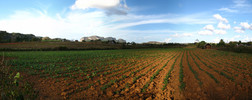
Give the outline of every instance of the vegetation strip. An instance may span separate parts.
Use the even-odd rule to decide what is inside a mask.
[[[183,65],[182,64],[184,53],[186,51],[184,51],[181,58],[180,64],[179,77],[180,87],[179,85],[180,89],[180,90],[184,90],[185,86],[185,84],[183,80],[184,76],[183,69]]]
[[[176,62],[180,55],[175,59],[175,60],[173,64],[167,74],[164,79],[164,83],[163,81],[164,84],[162,90],[166,90],[165,89],[169,82],[169,78],[171,77],[171,73],[174,68]]]
[[[210,73],[202,69],[192,56],[190,51],[190,56],[191,56],[194,62],[198,68],[200,70],[204,72],[217,83],[219,83],[219,81]]]
[[[211,69],[212,69],[216,72],[230,80],[234,82],[234,78],[229,76],[223,72],[219,71],[215,69],[213,69],[213,67],[209,65],[208,65],[204,62],[196,55],[193,53],[194,55],[195,56],[206,66]]]
[[[193,69],[189,62],[188,58],[188,54],[186,54],[187,63],[190,70],[193,74],[197,81],[198,80],[199,81],[199,85],[202,85],[202,81],[199,79],[198,74],[194,69],[193,71]]]
[[[110,82],[106,84],[102,87],[100,88],[103,90],[104,90],[112,85],[117,81],[119,80],[111,80]],[[89,85],[83,88],[81,88],[81,90],[85,90],[90,88],[91,86],[96,85],[94,84],[98,82],[99,84],[100,80],[97,81],[95,83],[91,83],[91,85]],[[140,66],[137,66],[126,70],[119,74],[123,74],[132,70],[139,67]],[[122,76],[123,79],[128,77],[129,76],[123,75]],[[155,62],[154,60],[153,63]],[[110,78],[112,77],[107,77]],[[155,58],[155,60],[156,60],[156,59]],[[113,78],[113,75],[112,76]],[[121,79],[120,78],[120,80],[121,80]],[[114,83],[114,81],[115,81],[115,82]]]
[[[120,91],[122,91],[126,89],[127,88],[128,88],[133,84],[136,83],[137,80],[148,73],[150,71],[159,65],[161,63],[158,63],[158,64],[154,66],[149,69],[144,73],[139,75],[139,76],[134,77],[133,80],[132,84],[127,83],[126,83],[124,88],[120,89]],[[171,58],[169,57],[174,56],[172,55],[166,58]],[[165,60],[160,61],[163,62]]]
[[[152,76],[150,79],[151,80],[147,82],[141,90],[141,92],[145,92],[145,91],[148,87],[150,83],[154,80],[161,70],[163,70],[164,67],[166,67],[166,66],[170,60],[171,60],[175,57],[174,55],[171,59],[166,62],[164,66],[162,66],[162,68],[158,69]]]
[[[138,71],[142,70],[147,67],[154,63],[155,62],[152,63],[140,68],[140,69],[137,70],[132,72],[127,76],[125,74],[125,77],[121,77],[120,79],[111,80],[108,84],[105,84],[102,88],[101,86],[101,90],[103,90],[103,91],[112,85],[116,82],[118,82],[136,73],[136,72],[140,72]],[[129,71],[131,70],[126,71],[128,72]],[[126,73],[126,72],[122,72],[125,73]]]
[[[238,65],[233,65],[232,63],[228,62],[222,62],[226,60],[215,59],[214,61],[214,59],[210,59],[210,57],[208,56],[205,57],[209,59],[206,60],[210,60],[220,65],[226,64],[230,66],[223,66],[226,68],[230,68],[235,71],[241,73],[243,73],[239,71],[243,70],[248,70],[245,68],[243,68]],[[231,74],[232,75],[234,74],[225,70],[224,71]],[[225,59],[228,60],[230,61],[230,59]],[[247,72],[246,74],[248,74]],[[233,61],[233,60],[232,59],[232,61]]]

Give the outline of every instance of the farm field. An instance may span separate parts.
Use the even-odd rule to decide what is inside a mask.
[[[5,52],[4,54],[7,65],[11,66],[12,70],[19,72],[27,81],[34,82],[36,90],[39,90],[39,97],[37,98],[42,100],[47,99],[129,99],[133,100],[142,98],[150,100],[155,99],[159,100],[162,99],[202,99],[206,100],[227,99],[247,100],[252,98],[252,55],[250,54],[237,53],[213,50],[207,50],[192,48],[172,48],[168,49],[140,49],[118,50],[105,50],[83,51],[23,51]]]

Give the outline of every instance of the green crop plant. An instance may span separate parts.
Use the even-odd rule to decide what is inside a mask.
[[[90,75],[93,77],[96,76],[96,72],[94,72]]]
[[[136,49],[118,50],[100,50],[70,51],[21,51],[23,52],[17,51],[14,52],[10,51],[5,55],[12,59],[8,59],[8,64],[11,68],[13,72],[19,72],[26,73],[29,75],[39,76],[40,80],[59,80],[63,79],[67,83],[73,81],[75,82],[73,83],[80,82],[78,88],[83,90],[88,89],[92,86],[97,86],[104,90],[111,87],[114,83],[124,83],[119,88],[113,91],[123,90],[137,83],[137,81],[143,77],[152,73],[153,75],[149,76],[150,80],[155,81],[160,74],[167,73],[162,84],[169,84],[169,77],[171,77],[171,74],[176,67],[172,63],[171,66],[167,66],[165,62],[169,59],[183,51],[184,49],[170,49],[164,48],[160,49],[157,48],[153,49]],[[191,52],[190,54],[195,63],[197,61],[197,62],[195,67],[213,79],[214,79],[217,84],[218,80],[212,75],[212,72],[217,73],[222,77],[230,80],[234,80],[237,74],[241,76],[252,75],[249,73],[250,63],[250,57],[239,54],[234,54],[226,53],[227,56],[233,56],[229,58],[225,58],[225,56],[226,55],[219,55],[224,52],[215,52],[215,50],[197,50],[201,53],[209,53],[210,56],[203,57],[202,54],[195,54],[195,57]],[[184,88],[185,86],[184,79],[183,81],[184,75],[182,61],[180,62],[181,53],[178,58],[175,57],[171,60],[177,63],[181,63],[179,66],[179,86]],[[103,83],[103,86],[98,86],[101,85],[99,80],[104,80],[113,80],[118,79],[115,81],[111,81]],[[238,59],[245,59],[245,64],[237,61],[229,62],[229,61]],[[210,69],[212,70],[208,72],[203,69]],[[220,62],[222,58],[224,58],[224,62]],[[195,70],[193,65],[189,65]],[[213,57],[217,59],[211,59],[210,57]],[[130,84],[126,83],[131,80]],[[149,85],[145,85],[147,86],[145,92]],[[240,73],[234,73],[232,72],[239,72]],[[159,66],[161,62],[162,66]],[[223,70],[219,69],[223,67]],[[125,83],[121,82],[125,80]],[[87,84],[81,84],[83,83],[89,83]],[[207,62],[208,60],[212,63]],[[169,68],[167,69],[164,71],[165,68]],[[199,66],[201,64],[204,66]],[[228,66],[223,66],[228,64]],[[244,74],[239,74],[244,72]],[[198,60],[199,58],[202,60]]]
[[[167,66],[168,62],[174,58],[175,56],[174,54],[172,58],[171,58],[159,69],[151,76],[150,81],[147,82],[141,90],[141,92],[145,92],[151,82],[154,80],[161,70],[163,70],[163,68]]]
[[[76,82],[79,83],[83,81],[83,79],[77,79]]]
[[[116,82],[117,82],[117,79],[113,80],[112,80],[108,83],[101,87],[101,90],[104,91],[105,90]]]
[[[209,57],[205,57],[209,59],[207,60],[210,60],[220,65],[223,65],[224,63],[230,66],[223,66],[226,68],[230,68],[235,71],[239,72],[238,68],[239,69],[247,70],[246,69],[246,68],[239,67],[242,65],[240,64],[238,64],[236,65],[232,63],[225,60],[221,60],[224,58],[219,59],[221,58],[217,59],[210,59]],[[234,59],[229,59],[232,61],[237,61]],[[228,73],[230,73],[229,71]],[[217,67],[217,66],[216,65],[216,67]]]
[[[203,64],[209,68],[214,70],[216,72],[230,80],[232,81],[236,80],[234,78],[228,75],[221,71],[219,71],[215,69],[212,68],[214,67],[212,67],[209,65],[208,65],[204,62],[196,55],[194,54]]]
[[[202,69],[199,65],[195,60],[193,56],[192,57],[191,53],[190,51],[190,56],[191,56],[194,62],[198,68],[200,70],[204,72],[217,83],[219,83],[219,81],[210,73]]]
[[[93,83],[89,84],[88,83],[88,88],[89,88],[95,84]]]
[[[187,63],[187,64],[190,70],[193,74],[197,81],[198,80],[199,81],[199,85],[202,85],[202,83],[198,76],[198,73],[194,70],[189,62],[188,57],[188,55],[186,53],[187,57],[186,55]]]
[[[219,72],[221,73],[219,74],[224,76],[228,79],[232,81],[236,80],[233,78],[235,77],[232,77],[228,75],[223,72]]]
[[[163,81],[164,84],[162,88],[162,90],[164,90],[168,84],[169,82],[169,78],[171,77],[171,73],[174,68],[175,64],[177,60],[180,55],[178,55],[178,56],[175,60],[173,64],[167,74],[164,79],[164,83]]]
[[[183,64],[182,63],[184,54],[183,52],[182,57],[180,63],[179,77],[180,87],[179,85],[180,89],[180,90],[184,90],[185,86],[185,84],[183,80],[184,76],[183,69]]]
[[[141,70],[151,65],[151,64],[154,63],[155,61],[152,62],[153,62],[145,66],[140,68],[140,69],[136,70],[134,72],[139,72],[139,70]],[[101,87],[102,90],[105,90],[107,88],[111,86],[111,82],[105,85],[103,87]],[[136,81],[136,80],[147,73],[151,70],[149,70],[146,73],[140,75],[140,76],[138,76],[133,79],[133,83],[135,83],[134,80]],[[120,79],[117,80],[120,81],[124,79],[122,76]],[[149,69],[152,69],[155,68],[158,65],[152,67],[152,68]],[[125,88],[121,89],[121,91],[124,90]],[[130,75],[127,76],[131,76],[132,74],[131,72]],[[155,59],[158,60],[158,59]],[[163,60],[161,61],[162,62]],[[159,64],[158,64],[159,65]],[[137,67],[138,67],[138,66]]]
[[[131,84],[127,83],[125,84],[125,88],[129,88],[129,85]]]

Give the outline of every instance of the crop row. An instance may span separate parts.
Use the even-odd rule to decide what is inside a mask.
[[[206,62],[202,61],[202,59],[198,57],[200,56],[198,56],[194,53],[193,52],[194,56],[197,56],[195,57],[199,59],[199,61],[200,61],[206,66],[211,69],[223,76],[232,81],[234,81],[234,78],[228,75],[221,71],[219,71],[213,68],[211,65],[207,64],[206,63]]]
[[[172,60],[175,56],[175,55],[170,59],[159,69],[150,77],[150,81],[147,82],[141,90],[141,92],[145,92],[149,85],[156,77],[159,73],[160,71],[164,69],[164,67],[166,67],[170,60]]]

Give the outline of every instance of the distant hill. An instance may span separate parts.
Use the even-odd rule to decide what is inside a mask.
[[[51,39],[50,37],[39,37],[32,34],[13,33],[9,33],[5,31],[0,31],[0,51],[10,51],[15,50],[19,51],[19,50],[23,51],[32,50],[32,51],[37,50],[84,50],[93,50],[122,49],[134,49],[155,48],[169,48],[180,47],[184,47],[187,45],[175,43],[164,43],[160,42],[152,41],[145,43],[140,44],[140,43],[131,42],[126,42],[126,40],[122,39],[117,39],[113,37],[106,37],[96,36],[82,37],[79,42],[78,40],[72,41],[66,39],[56,38]]]
[[[115,40],[117,39],[113,37],[106,37],[106,38],[98,36],[91,36],[89,37],[82,37],[80,40],[80,42],[85,42],[100,41],[110,43],[120,43],[125,44],[126,42],[126,40],[122,39]]]
[[[9,33],[5,31],[0,31],[0,43],[8,43],[23,42],[28,42],[37,41],[41,41],[42,37],[36,37],[36,36],[32,34],[28,34],[14,33]]]
[[[157,45],[166,44],[163,42],[151,41],[150,41],[146,43],[142,43],[145,44],[155,44]]]

